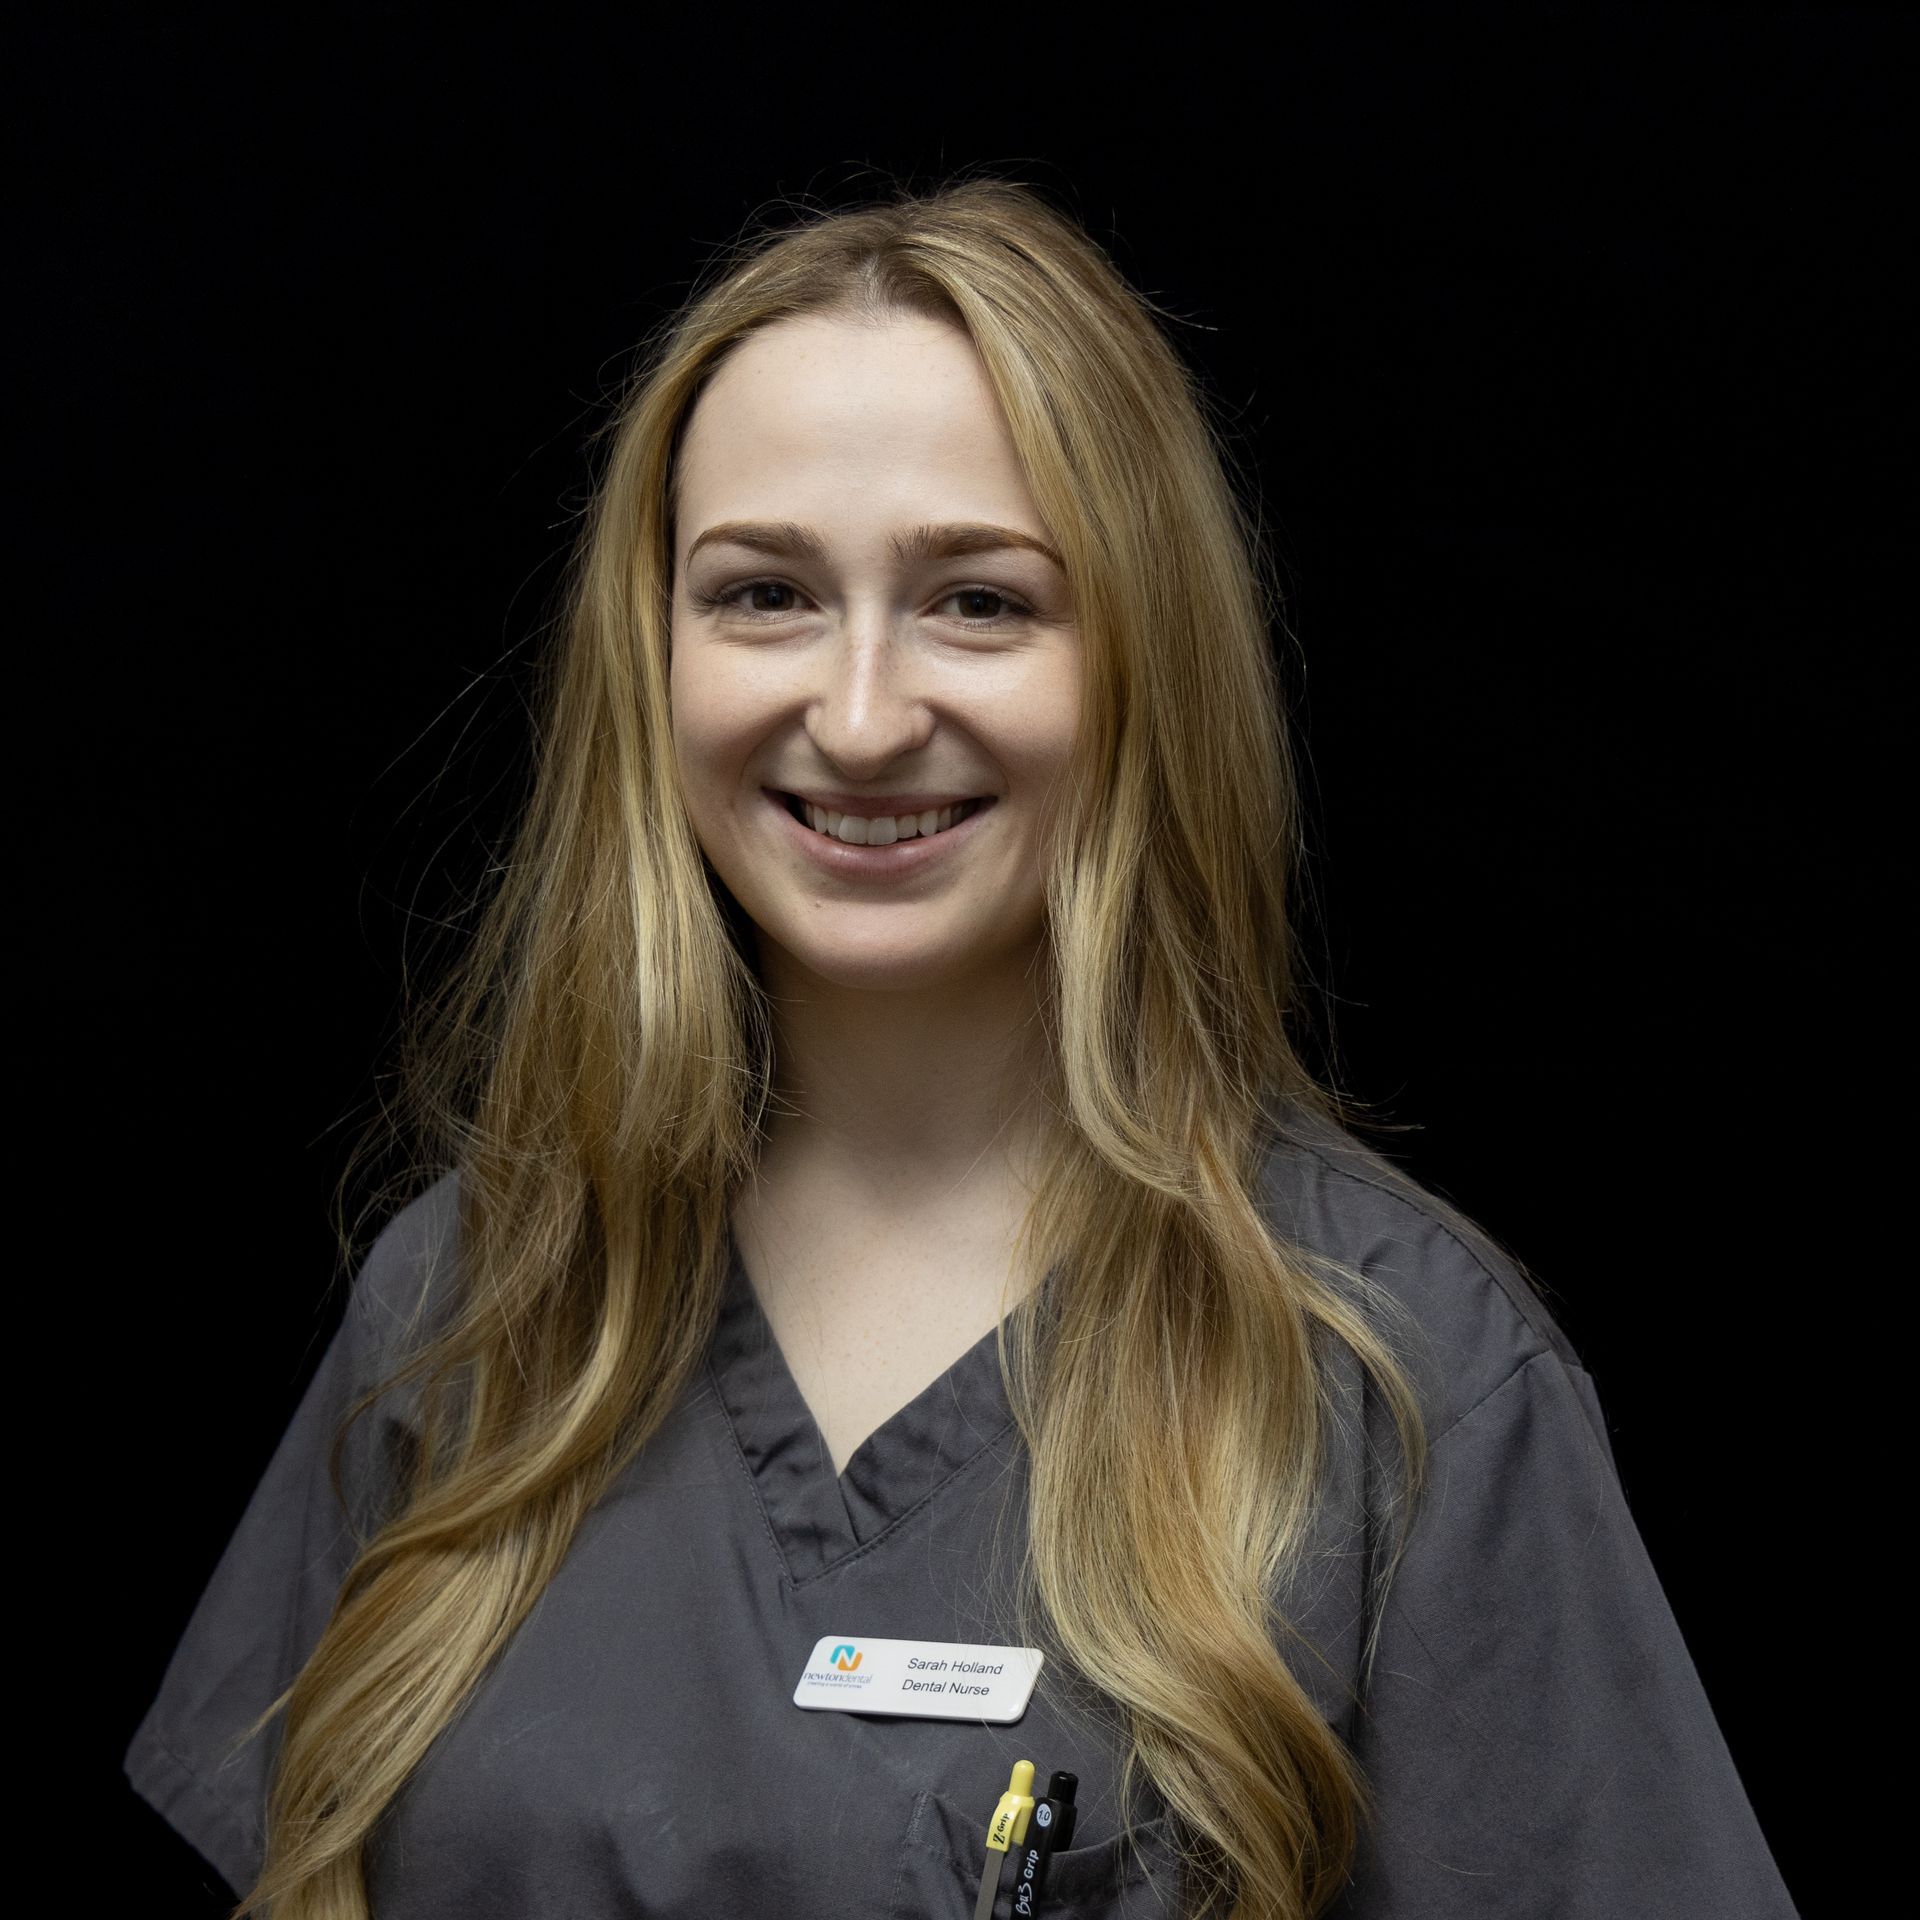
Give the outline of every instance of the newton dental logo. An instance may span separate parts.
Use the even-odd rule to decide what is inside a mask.
[[[870,1687],[875,1677],[872,1668],[861,1672],[866,1650],[854,1642],[839,1642],[825,1650],[821,1664],[810,1669],[807,1677],[811,1684],[853,1690],[863,1690]]]

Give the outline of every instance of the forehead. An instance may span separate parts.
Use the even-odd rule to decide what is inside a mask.
[[[845,410],[921,397],[936,402],[994,402],[991,387],[972,341],[959,327],[923,315],[896,314],[877,319],[812,314],[771,323],[739,342],[710,380],[700,407],[716,401],[715,413],[778,403],[783,409],[831,418]]]
[[[796,490],[813,497],[811,511],[894,492],[919,498],[927,488],[963,489],[973,505],[951,500],[942,507],[978,512],[1026,505],[1026,485],[1004,417],[975,346],[961,329],[923,316],[908,315],[873,324],[816,316],[778,322],[745,339],[714,374],[694,407],[683,443],[679,480],[682,503],[705,516],[800,513]]]

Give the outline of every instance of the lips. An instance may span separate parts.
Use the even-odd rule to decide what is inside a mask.
[[[920,831],[904,836],[906,843],[918,838],[932,839],[960,825],[964,820],[990,803],[991,796],[976,796],[949,803],[955,815],[947,828],[936,828],[931,834]],[[808,809],[812,807],[824,813],[834,813],[842,810],[808,801],[804,796],[791,793],[777,793],[797,822],[823,837],[838,839],[839,835],[826,835],[808,819]],[[873,821],[920,817],[911,810],[902,808],[899,813],[886,813],[858,816]],[[920,814],[945,811],[943,807],[920,810]],[[840,844],[867,844],[844,841]],[[885,844],[903,844],[902,840]]]
[[[979,832],[996,805],[994,796],[981,796],[971,810],[947,829],[929,836],[916,835],[887,845],[856,845],[817,831],[794,810],[799,797],[773,789],[763,789],[782,832],[793,835],[797,849],[819,872],[846,880],[904,880],[918,872],[949,864]]]
[[[943,810],[986,796],[948,792],[919,791],[865,796],[834,791],[770,790],[783,792],[809,806],[833,812],[851,812],[865,818],[902,817]]]

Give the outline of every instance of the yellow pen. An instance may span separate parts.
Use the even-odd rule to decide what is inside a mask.
[[[987,1853],[973,1920],[991,1920],[1005,1864],[1012,1848],[1022,1842],[1036,1801],[1032,1791],[1035,1770],[1031,1761],[1019,1760],[1012,1767],[1009,1789],[1001,1796],[987,1829]]]

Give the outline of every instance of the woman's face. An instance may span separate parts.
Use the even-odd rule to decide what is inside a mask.
[[[816,316],[779,322],[743,341],[707,384],[683,435],[671,624],[671,705],[679,776],[697,836],[714,870],[759,929],[763,978],[783,961],[841,987],[899,989],[953,983],[1030,954],[1044,927],[1049,790],[1073,750],[1080,693],[1081,653],[1065,572],[1041,551],[1049,536],[1031,502],[1003,416],[970,340],[957,328],[915,315],[874,328]],[[795,794],[856,816],[832,838],[793,816]],[[934,831],[951,801],[984,802],[949,832]]]

